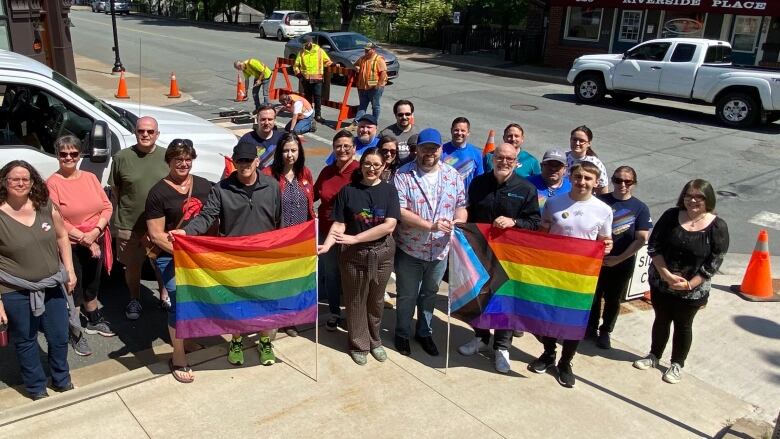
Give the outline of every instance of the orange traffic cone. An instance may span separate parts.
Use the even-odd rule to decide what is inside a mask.
[[[494,151],[495,149],[495,130],[491,129],[488,134],[488,138],[482,152],[483,156]]]
[[[124,99],[129,99],[130,97],[128,93],[127,83],[126,82],[124,71],[121,71],[117,92],[115,95],[115,98]]]
[[[760,230],[758,237],[757,242],[748,265],[741,285],[734,285],[730,288],[744,299],[750,301],[780,301],[780,296],[775,293],[772,281],[768,238],[768,234],[766,230]]]
[[[170,89],[169,94],[167,94],[168,99],[169,98],[181,98],[181,95],[179,91],[176,77],[174,72],[172,72],[170,78]]]
[[[237,74],[237,89],[235,102],[242,102],[247,100],[246,90],[245,86],[240,77],[240,74]]]

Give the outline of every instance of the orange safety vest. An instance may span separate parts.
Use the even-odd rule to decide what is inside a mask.
[[[313,107],[312,106],[304,97],[298,95],[292,94],[288,95],[290,96],[293,102],[293,104],[299,101],[303,102],[303,107],[302,114],[311,111]]]
[[[380,61],[384,61],[380,54],[375,54],[373,58],[364,62],[362,62],[357,85],[359,89],[373,88],[378,86],[380,77],[379,65]],[[366,63],[369,66],[366,68]]]

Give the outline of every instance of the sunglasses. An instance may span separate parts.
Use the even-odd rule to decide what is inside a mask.
[[[391,155],[395,155],[397,154],[397,150],[393,149],[380,149],[380,152],[383,154]]]
[[[66,152],[62,151],[60,152],[59,153],[59,157],[64,159],[66,158],[70,158],[74,159],[79,158],[80,154],[79,152]]]
[[[237,159],[235,162],[238,164],[249,164],[253,163],[255,159]]]
[[[411,112],[407,112],[403,113],[400,112],[395,114],[399,117],[409,117],[413,114]]]
[[[139,134],[155,135],[156,131],[155,129],[136,129],[136,133]]]
[[[634,182],[633,180],[629,180],[621,179],[616,177],[612,177],[611,180],[613,184],[617,185],[621,184],[621,183],[626,185],[627,186],[631,186],[635,183]]]
[[[172,147],[181,147],[183,146],[192,147],[194,146],[192,140],[188,139],[179,139],[179,138],[172,140],[168,147],[174,146]]]
[[[683,197],[685,201],[694,202],[702,202],[706,200],[706,198],[702,195],[684,195],[684,197]]]

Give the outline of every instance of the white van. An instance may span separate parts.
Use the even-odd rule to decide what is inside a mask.
[[[193,162],[193,173],[214,182],[221,180],[224,164],[223,155],[230,156],[238,138],[230,131],[198,117],[172,109],[114,101],[103,101],[89,94],[67,78],[39,62],[16,53],[0,50],[0,161],[0,167],[13,160],[24,160],[32,164],[45,179],[60,168],[52,144],[61,135],[73,134],[83,141],[84,149],[79,168],[95,173],[102,183],[106,184],[110,170],[111,157],[120,150],[136,144],[135,124],[139,116],[151,116],[158,120],[160,134],[158,144],[165,146],[174,138],[187,138],[193,141],[199,158]]]

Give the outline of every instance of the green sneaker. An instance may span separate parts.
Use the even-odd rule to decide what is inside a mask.
[[[275,364],[276,358],[273,350],[273,346],[271,342],[270,337],[262,336],[260,340],[258,348],[260,355],[260,363],[265,366],[269,366]]]
[[[243,365],[244,361],[244,355],[243,350],[242,339],[240,336],[238,339],[234,339],[229,342],[228,362],[234,365]]]

